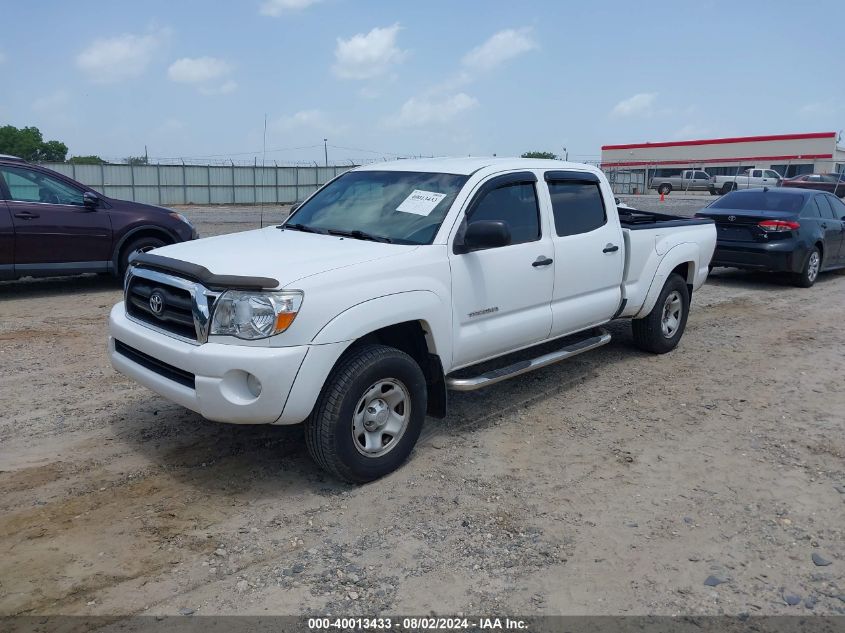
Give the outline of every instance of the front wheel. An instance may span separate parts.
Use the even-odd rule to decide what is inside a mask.
[[[129,258],[136,253],[143,253],[165,245],[167,243],[160,238],[152,236],[144,236],[132,240],[126,245],[125,245],[121,251],[118,264],[119,266],[118,272],[121,279],[125,274],[129,264]]]
[[[689,310],[690,301],[688,288],[684,280],[678,275],[673,273],[668,278],[651,312],[646,316],[632,321],[633,340],[636,346],[645,351],[660,354],[667,353],[676,347],[684,332]]]
[[[374,344],[353,348],[342,358],[327,380],[311,415],[305,423],[306,445],[316,463],[334,476],[352,483],[365,483],[379,478],[397,469],[410,454],[421,432],[427,407],[426,380],[420,367],[410,356],[395,348]]]
[[[793,282],[795,286],[806,288],[813,286],[817,278],[821,264],[821,254],[818,248],[814,247],[809,254],[805,263],[802,271],[793,275]]]

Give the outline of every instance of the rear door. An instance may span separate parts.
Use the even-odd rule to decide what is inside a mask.
[[[449,253],[453,291],[453,367],[465,366],[543,341],[548,337],[552,322],[550,304],[554,281],[553,250],[546,214],[541,214],[537,190],[537,176],[532,172],[519,172],[491,178],[480,186],[467,206],[465,218],[451,238]],[[456,254],[454,246],[457,236],[468,224],[480,220],[504,221],[512,234],[510,245]]]
[[[0,183],[0,279],[10,279],[14,278],[14,229],[10,212],[6,203],[3,199],[3,190],[2,183]]]
[[[625,259],[622,231],[616,215],[608,213],[607,206],[613,202],[612,194],[603,192],[598,176],[589,172],[567,171],[547,171],[545,175],[549,205],[552,209],[555,274],[552,302],[552,337],[562,336],[608,321],[616,312],[621,302],[621,286]]]
[[[832,209],[834,218],[833,223],[838,220],[840,232],[839,237],[840,241],[840,245],[838,253],[838,264],[845,264],[845,204],[837,197],[831,194],[827,194],[819,197],[824,199]]]
[[[840,201],[834,197],[827,194],[819,194],[815,196],[815,200],[820,209],[821,217],[821,226],[824,233],[824,242],[825,254],[823,265],[837,265],[842,263],[843,223],[841,218],[843,214],[838,214],[832,203]]]
[[[112,236],[109,215],[105,209],[91,210],[83,205],[83,191],[64,180],[27,165],[1,165],[0,176],[5,182],[8,194],[7,203],[15,230],[15,249],[16,269],[18,274],[37,273],[45,271],[81,270],[106,271],[111,256]]]

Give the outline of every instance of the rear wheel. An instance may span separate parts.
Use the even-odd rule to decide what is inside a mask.
[[[652,310],[646,317],[632,320],[632,330],[635,345],[645,351],[661,354],[669,352],[676,347],[684,332],[689,310],[689,291],[685,282],[679,275],[673,273],[668,278]]]
[[[821,265],[821,254],[818,247],[814,247],[806,259],[803,270],[799,273],[793,274],[793,284],[799,287],[808,288],[815,284]]]
[[[670,193],[672,189],[671,185],[666,183],[659,185],[658,192],[661,194],[666,195]]]
[[[328,378],[311,415],[305,424],[306,442],[309,452],[316,463],[334,476],[352,483],[363,483],[377,479],[395,470],[406,460],[420,435],[427,407],[426,381],[421,368],[410,356],[395,348],[375,344],[357,347],[349,351]]]

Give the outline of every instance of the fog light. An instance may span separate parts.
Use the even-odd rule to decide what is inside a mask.
[[[247,374],[247,386],[252,395],[257,398],[261,394],[262,388],[261,383],[257,377],[250,373],[251,374]]]

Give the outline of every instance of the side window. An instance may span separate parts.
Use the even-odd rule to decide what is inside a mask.
[[[779,177],[778,173],[777,172],[770,170],[765,171],[766,177],[771,178],[778,179]]]
[[[821,213],[819,205],[816,198],[811,198],[805,205],[804,209],[802,210],[801,217],[811,219],[818,219],[821,217]]]
[[[695,179],[702,180],[708,180],[708,175],[704,172],[698,171],[696,172],[695,173]]]
[[[835,217],[841,220],[845,220],[845,204],[839,199],[833,196],[823,196],[825,198],[832,208]]]
[[[819,195],[815,197],[821,211],[822,218],[835,219],[839,219],[834,213],[834,211],[829,202],[828,197],[823,195]]]
[[[0,168],[0,172],[8,187],[10,201],[33,202],[83,206],[83,192],[57,179],[37,171],[18,167],[5,166]]]
[[[512,183],[495,189],[485,194],[470,213],[469,222],[486,220],[503,221],[508,225],[512,237],[511,245],[539,240],[540,236],[539,209],[534,183]]]
[[[752,175],[753,178],[758,178],[762,177],[762,170],[753,170]]]
[[[566,236],[590,232],[604,225],[607,221],[604,203],[598,184],[575,181],[553,181],[548,183],[549,191],[552,203],[555,227],[558,236]]]

